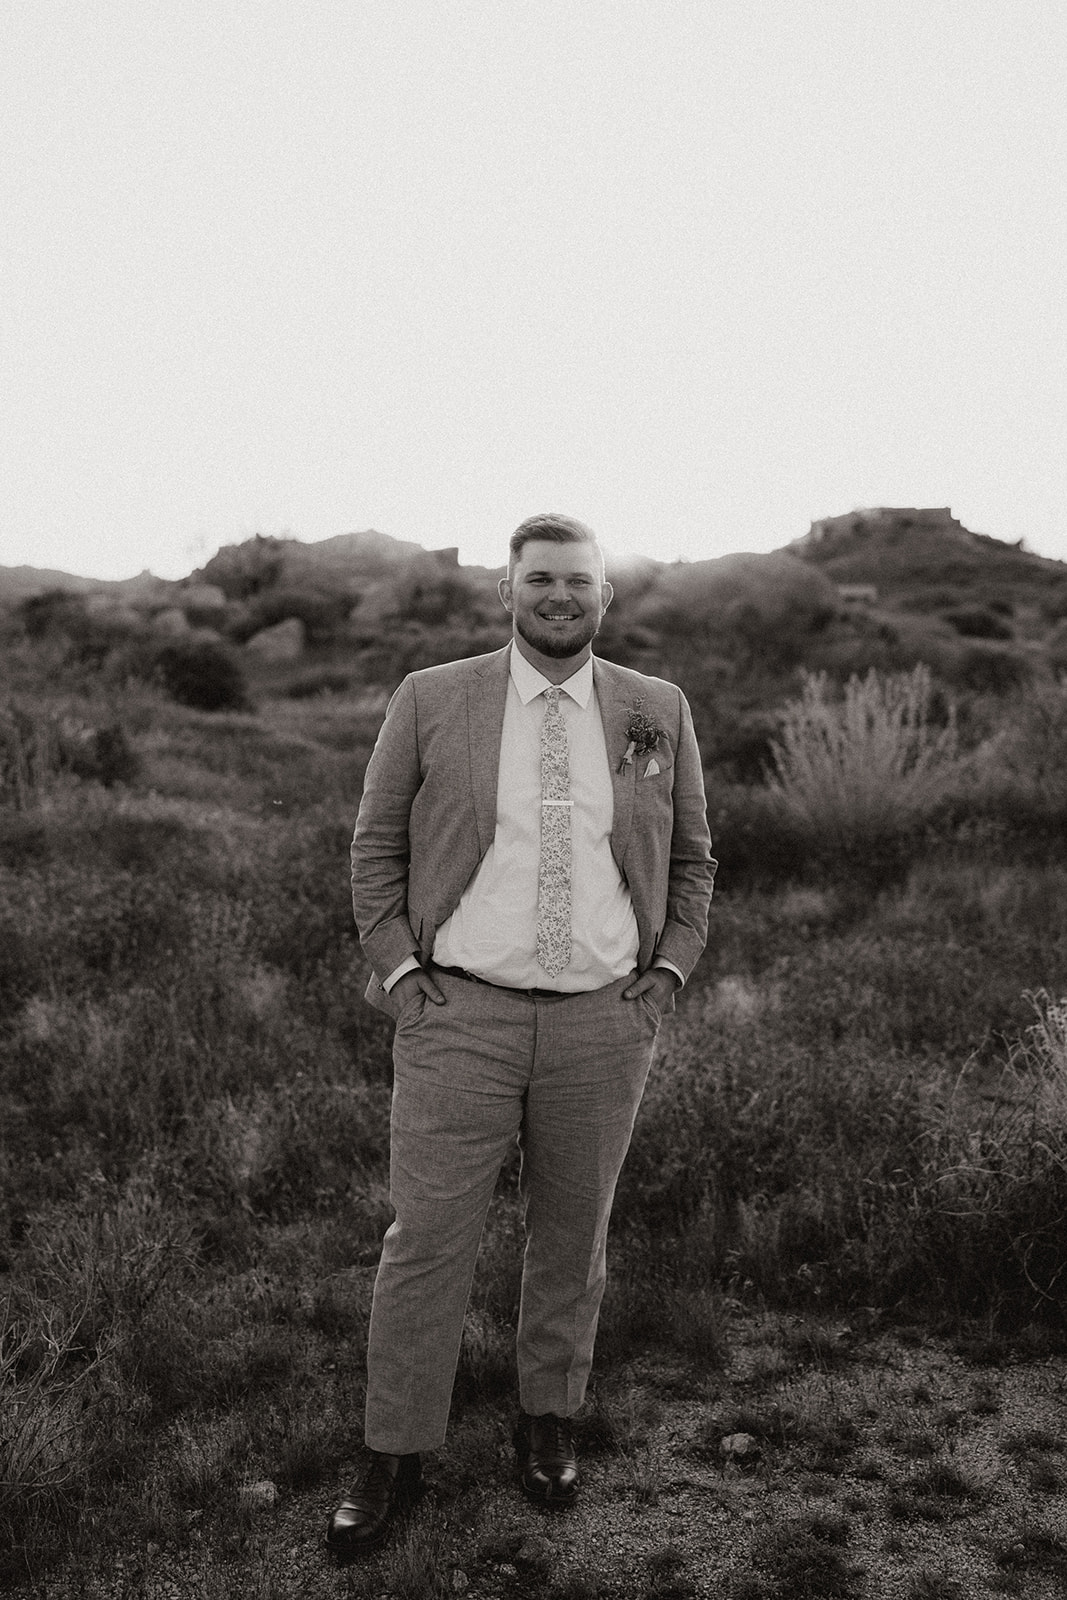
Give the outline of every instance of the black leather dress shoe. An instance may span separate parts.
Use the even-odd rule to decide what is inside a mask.
[[[421,1463],[419,1454],[397,1455],[372,1452],[370,1464],[359,1486],[330,1517],[326,1537],[327,1547],[341,1560],[350,1560],[381,1545],[397,1513],[413,1504],[422,1490]]]
[[[540,1416],[522,1415],[515,1432],[515,1441],[523,1488],[529,1498],[552,1509],[568,1507],[576,1500],[579,1487],[579,1477],[574,1444],[569,1421],[548,1412]]]

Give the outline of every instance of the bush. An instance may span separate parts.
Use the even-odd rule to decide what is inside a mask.
[[[768,885],[801,877],[812,858],[811,851],[799,828],[776,801],[774,796],[763,786],[719,783],[716,776],[708,785],[707,812],[713,843],[713,852],[720,862],[716,877],[716,888],[728,891],[743,883]]]
[[[25,632],[31,640],[38,641],[57,635],[71,637],[88,627],[88,614],[84,598],[67,590],[53,589],[26,599],[19,608]]]
[[[1050,672],[1058,681],[1067,681],[1067,620],[1063,620],[1054,630],[1046,642],[1046,658]]]
[[[951,673],[954,684],[959,688],[977,694],[1005,695],[1025,687],[1032,679],[1032,666],[1026,658],[1012,651],[990,647],[974,646],[962,654]]]
[[[444,566],[433,556],[414,561],[398,582],[396,595],[397,613],[401,621],[412,622],[431,628],[442,627],[447,624],[455,625],[471,618],[474,584],[459,568]]]
[[[507,639],[501,627],[462,626],[451,623],[438,627],[428,627],[418,622],[399,621],[377,637],[359,654],[358,675],[364,682],[396,686],[407,673],[448,661],[477,655],[500,647]]]
[[[1040,817],[1052,823],[1067,823],[1067,682],[1055,683],[1048,682],[1034,686],[1011,710],[1011,715],[988,751],[992,783],[1008,781],[1010,802],[1033,820]]]
[[[131,782],[139,774],[140,762],[121,724],[116,721],[95,725],[76,713],[34,710],[13,702],[0,707],[0,802],[26,811],[52,790],[64,772],[78,779],[98,781],[106,787]]]
[[[218,640],[178,638],[162,646],[155,658],[156,670],[167,693],[178,703],[204,711],[242,710],[248,707],[247,687],[242,670],[232,652]]]
[[[1012,629],[991,611],[981,607],[950,609],[944,613],[944,619],[963,637],[998,640],[1010,640],[1013,636]]]
[[[101,1358],[85,1356],[78,1309],[65,1317],[46,1305],[39,1308],[35,1316],[17,1320],[6,1303],[0,1307],[0,1521],[0,1584],[26,1577],[31,1564],[23,1552],[38,1547],[54,1552],[71,1526],[71,1507],[84,1493],[91,1474],[100,1467],[99,1439],[113,1432],[115,1417],[109,1416],[100,1381]]]
[[[119,605],[100,611],[91,610],[84,597],[64,590],[52,590],[25,600],[19,609],[25,634],[34,644],[52,647],[53,660],[66,667],[98,671],[143,635],[143,618]]]
[[[58,748],[54,716],[36,715],[13,703],[0,709],[0,800],[19,810],[25,810],[47,789],[59,769]]]
[[[82,729],[69,754],[70,770],[81,779],[98,781],[108,788],[117,783],[130,783],[138,776],[141,766],[140,760],[130,744],[123,727],[117,723]]]
[[[719,705],[717,713],[708,717],[705,737],[701,745],[706,770],[713,770],[720,781],[741,784],[760,782],[772,760],[772,741],[775,730],[774,718],[768,713]]]
[[[815,853],[855,857],[893,845],[927,820],[959,773],[957,731],[950,708],[945,725],[936,727],[931,718],[932,698],[929,668],[920,665],[907,674],[883,676],[875,672],[848,680],[842,700],[833,699],[826,674],[805,674],[802,696],[785,707],[780,733],[772,746],[775,768],[768,786],[779,811]]]
[[[1040,604],[1041,615],[1048,623],[1055,623],[1067,619],[1067,579],[1060,581],[1058,586],[1042,597]]]

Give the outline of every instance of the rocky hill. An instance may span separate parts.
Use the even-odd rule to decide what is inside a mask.
[[[1067,564],[1028,552],[1021,542],[1013,544],[967,530],[946,508],[876,508],[815,521],[808,535],[786,549],[819,570],[839,586],[872,586],[880,603],[899,610],[913,609],[927,613],[963,603],[985,605],[1006,615],[1035,608],[1044,614],[1067,606]]]
[[[307,587],[318,591],[358,595],[368,582],[396,574],[410,563],[425,560],[428,553],[420,544],[395,539],[372,528],[310,543],[294,539],[258,536],[235,545],[223,546],[191,579],[219,586],[231,599],[244,599],[271,588],[289,589]],[[432,552],[433,559],[452,566],[458,565],[458,551]]]
[[[768,556],[734,555],[704,561],[665,563],[644,557],[613,576],[620,591],[647,590],[702,592],[719,580],[736,588],[739,570],[780,584],[783,556],[815,569],[837,589],[861,586],[876,592],[866,597],[895,609],[913,609],[925,613],[966,600],[988,605],[1027,603],[1055,611],[1067,592],[1067,563],[1039,556],[1023,547],[967,530],[946,508],[870,508],[814,521],[809,534]],[[165,581],[147,571],[127,580],[99,580],[50,569],[0,565],[0,600],[16,601],[51,590],[82,594],[107,594],[132,603],[162,603],[197,583],[212,584],[234,599],[269,588],[310,586],[321,591],[361,591],[371,579],[395,578],[410,564],[457,570],[465,579],[482,580],[492,569],[460,565],[456,549],[431,550],[370,528],[312,542],[259,535],[223,548],[185,580]]]
[[[924,660],[952,688],[999,691],[1047,669],[1067,670],[1067,565],[968,530],[945,508],[879,508],[823,519],[804,538],[768,555],[740,554],[692,562],[631,561],[613,574],[618,599],[607,615],[598,647],[605,655],[675,678],[710,709],[728,699],[764,705],[805,666],[841,677],[873,667],[897,671]],[[492,647],[508,636],[491,571],[460,565],[456,549],[431,551],[371,529],[316,542],[260,536],[223,548],[184,581],[166,582],[146,573],[120,584],[25,568],[0,568],[0,601],[25,613],[38,637],[72,627],[70,603],[87,607],[97,633],[110,622],[176,635],[186,631],[250,651],[256,662],[346,670],[365,682],[389,683],[415,666]]]
[[[101,594],[132,602],[163,600],[176,586],[146,570],[127,580],[106,580],[83,577],[58,570],[36,568],[28,565],[0,566],[0,602],[18,602],[51,591],[62,591],[72,594],[88,595]]]

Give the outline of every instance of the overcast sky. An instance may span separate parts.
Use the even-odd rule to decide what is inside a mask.
[[[3,0],[0,54],[0,564],[50,566],[95,576],[184,575],[222,546],[262,532],[314,541],[366,526],[494,565],[516,523],[535,510],[561,509],[593,523],[609,546],[671,559],[775,548],[805,533],[812,519],[866,505],[949,505],[970,528],[1067,560],[1067,7],[1055,0],[221,0]]]

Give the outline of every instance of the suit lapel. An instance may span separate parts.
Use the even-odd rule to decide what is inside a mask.
[[[501,736],[510,669],[510,646],[482,661],[469,679],[467,708],[470,770],[480,854],[484,856],[495,836]]]
[[[636,762],[619,767],[625,752],[625,730],[633,702],[633,694],[620,674],[616,673],[611,664],[594,657],[594,682],[598,698],[613,789],[613,820],[611,838],[612,853],[617,864],[621,867],[629,841],[633,818],[636,789]]]

